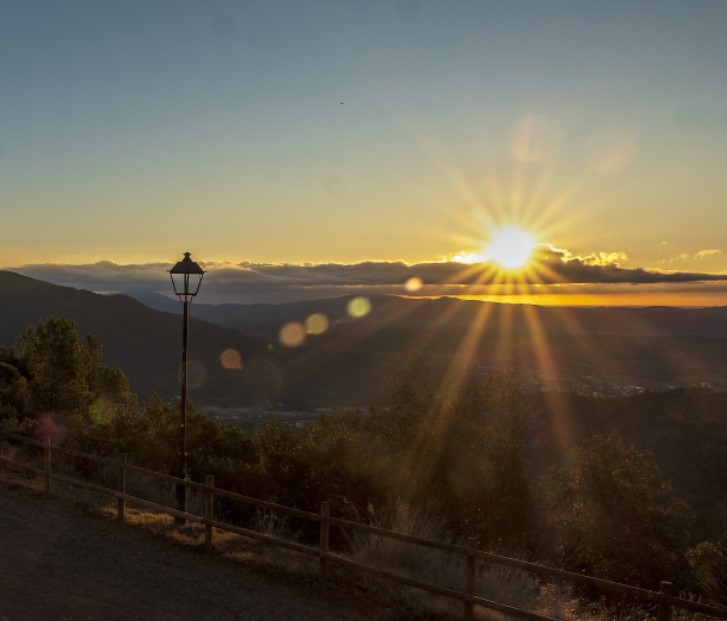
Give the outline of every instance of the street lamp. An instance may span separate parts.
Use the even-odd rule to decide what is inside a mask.
[[[186,423],[187,378],[189,319],[189,306],[199,290],[203,276],[204,271],[196,262],[192,261],[189,252],[185,252],[183,259],[175,264],[173,268],[169,271],[175,293],[183,305],[183,345],[181,375],[180,422],[180,447],[178,459],[178,478],[187,479]],[[186,485],[180,484],[177,489],[178,505],[178,510],[186,513],[187,505]]]

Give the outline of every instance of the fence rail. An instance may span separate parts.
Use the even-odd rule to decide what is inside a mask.
[[[61,482],[118,499],[117,518],[123,521],[127,502],[170,515],[181,520],[203,524],[205,528],[205,548],[212,550],[213,527],[319,558],[321,581],[325,584],[330,563],[463,602],[465,619],[472,619],[475,605],[529,621],[558,621],[550,617],[477,596],[475,592],[476,562],[480,561],[518,569],[542,576],[590,586],[601,592],[616,593],[629,596],[658,606],[658,621],[669,621],[672,607],[727,620],[727,609],[675,597],[670,582],[662,581],[660,591],[653,591],[550,567],[531,562],[477,550],[474,545],[449,544],[330,516],[330,503],[322,502],[320,514],[285,506],[214,487],[214,477],[207,475],[204,484],[147,469],[128,463],[125,453],[117,459],[94,455],[61,447],[52,447],[48,437],[43,442],[1,429],[0,437],[42,450],[43,468],[19,461],[0,453],[0,463],[44,477],[46,495],[52,492],[52,481]],[[464,557],[466,561],[465,584],[461,590],[430,583],[359,562],[352,558],[330,551],[330,526],[363,531],[374,535],[430,548]],[[218,497],[320,523],[320,541],[318,547],[295,542],[247,528],[220,521],[214,517],[214,499]],[[204,495],[203,515],[195,515],[126,492],[126,472],[133,472],[175,485],[182,485]],[[117,484],[115,489],[53,471],[53,453],[89,460],[98,464],[116,467]]]

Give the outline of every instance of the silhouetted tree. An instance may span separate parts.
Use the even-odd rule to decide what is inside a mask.
[[[680,579],[685,568],[685,551],[689,536],[691,513],[688,505],[675,497],[669,484],[663,478],[652,456],[627,446],[617,433],[604,436],[595,436],[576,452],[568,465],[550,474],[544,481],[545,506],[558,560],[568,568],[608,579],[655,588],[661,579]]]
[[[520,547],[526,536],[530,521],[531,495],[527,471],[523,426],[526,404],[522,386],[506,373],[498,371],[487,373],[468,372],[462,376],[437,374],[430,365],[417,365],[396,384],[394,404],[390,412],[382,413],[379,418],[389,418],[388,430],[399,461],[392,463],[392,494],[420,506],[429,506],[445,517],[458,533],[476,536],[483,546],[494,548]]]
[[[727,605],[727,536],[723,536],[720,540],[702,542],[688,553],[689,562],[698,584],[710,598],[722,606]]]
[[[78,414],[109,422],[116,412],[132,405],[133,400],[126,377],[121,370],[103,364],[103,349],[98,340],[90,336],[80,341],[74,321],[61,318],[53,318],[28,328],[16,340],[13,349],[19,367],[27,373],[27,379],[24,383],[20,376],[13,379],[17,391],[24,389],[27,396],[25,400],[29,413],[52,412],[63,414]],[[6,369],[6,378],[13,372]]]

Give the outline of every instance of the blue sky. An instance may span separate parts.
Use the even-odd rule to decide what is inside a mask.
[[[727,221],[727,51],[727,4],[721,1],[673,2],[225,2],[213,1],[24,2],[5,7],[0,29],[3,86],[0,98],[0,264],[172,261],[186,248],[208,261],[310,262],[380,260],[430,261],[476,250],[486,241],[489,225],[512,222],[536,232],[539,241],[582,255],[618,252],[631,267],[727,272],[723,242]]]

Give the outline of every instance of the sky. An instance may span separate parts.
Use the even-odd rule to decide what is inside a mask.
[[[511,295],[512,283],[549,304],[549,299],[601,303],[726,304],[727,233],[727,3],[721,1],[503,2],[410,0],[255,2],[208,0],[51,1],[29,0],[4,7],[0,34],[0,267],[104,291],[140,284],[161,290],[167,286],[166,270],[187,250],[205,266],[209,300],[272,301],[360,289],[421,294]],[[531,269],[528,274],[474,277],[467,258],[490,259],[484,251],[496,228],[510,225],[525,229],[539,245],[546,269]]]

